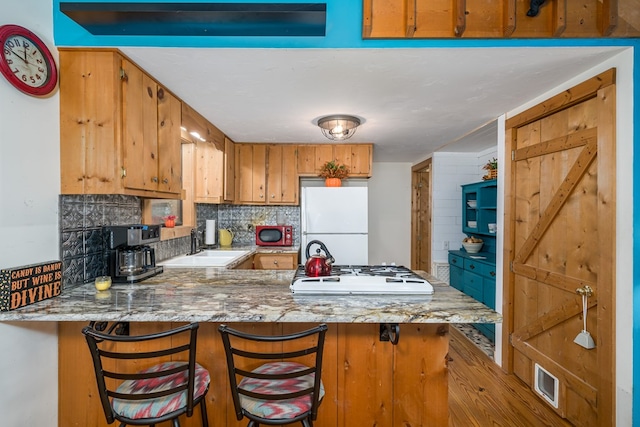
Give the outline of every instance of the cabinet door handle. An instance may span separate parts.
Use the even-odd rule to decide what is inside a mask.
[[[273,262],[276,266],[278,264],[278,260],[274,260]]]
[[[471,264],[469,268],[471,269],[469,270],[474,270],[475,268],[476,267],[472,264],[472,266]]]
[[[165,180],[164,178],[162,182],[165,184],[169,184],[167,183],[169,182],[167,178],[165,178]]]
[[[152,177],[151,181],[155,183],[159,182],[158,181],[158,178],[156,177]]]
[[[496,275],[495,271],[491,271],[490,274],[492,277],[495,277]]]

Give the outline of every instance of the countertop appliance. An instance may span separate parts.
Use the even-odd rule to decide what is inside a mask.
[[[305,274],[304,266],[299,266],[290,285],[292,294],[309,295],[345,295],[354,294],[365,295],[369,294],[374,295],[384,294],[395,295],[432,295],[434,291],[433,287],[428,281],[404,266],[392,266],[378,265],[374,266],[358,265],[333,265],[330,276],[310,277]]]
[[[360,187],[301,187],[301,247],[306,248],[309,242],[315,240],[320,240],[330,249],[336,263],[342,265],[368,265],[368,189],[365,185]],[[306,264],[306,253],[301,253],[301,263]]]
[[[255,229],[256,231],[256,245],[261,246],[293,246],[293,227],[290,225],[257,225]]]
[[[156,275],[163,271],[163,266],[156,266],[155,259],[155,251],[147,244],[160,241],[160,225],[132,224],[134,225],[113,226],[103,227],[106,244],[109,274],[114,282],[137,282]]]

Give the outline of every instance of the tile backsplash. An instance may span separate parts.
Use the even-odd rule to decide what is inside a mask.
[[[297,247],[300,243],[300,206],[263,206],[241,205],[220,205],[218,211],[217,224],[218,228],[227,228],[234,232],[234,244],[245,245],[255,245],[255,225],[273,225],[277,224],[277,216],[280,211],[281,216],[284,216],[286,225],[292,225],[294,238],[293,244]]]
[[[116,225],[139,224],[142,220],[142,207],[141,199],[135,196],[113,195],[59,195],[59,206],[60,253],[63,264],[63,289],[94,280],[97,276],[107,274],[106,252],[103,243],[102,226]],[[275,225],[278,211],[294,229],[294,245],[300,245],[300,208],[296,206],[257,206],[196,204],[197,229],[202,237],[207,219],[215,219],[218,228],[228,228],[234,232],[234,245],[255,245],[255,225]],[[160,242],[149,245],[156,250],[156,262],[187,253],[190,248],[190,237],[184,237]]]

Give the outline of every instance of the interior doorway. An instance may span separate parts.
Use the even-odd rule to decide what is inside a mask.
[[[415,270],[422,270],[431,273],[431,235],[432,213],[431,203],[432,197],[432,159],[430,158],[412,167],[412,216],[411,239],[411,268]]]

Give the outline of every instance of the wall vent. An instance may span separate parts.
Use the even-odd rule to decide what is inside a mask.
[[[534,390],[555,408],[558,408],[559,390],[559,383],[558,379],[535,362],[534,371]]]
[[[432,275],[446,283],[449,284],[450,277],[449,268],[449,264],[444,262],[432,262],[432,270],[431,268]]]

